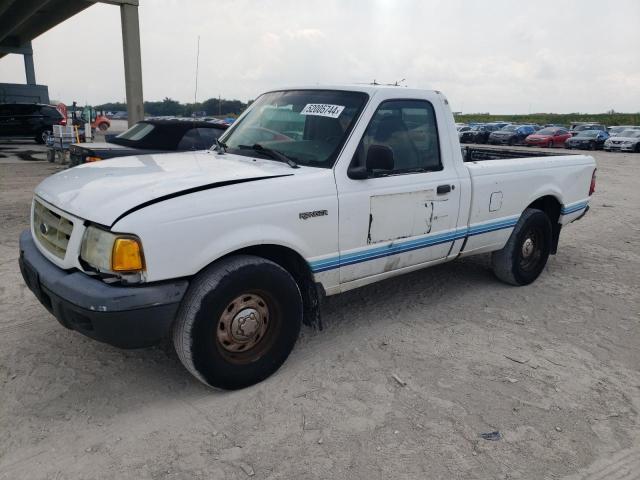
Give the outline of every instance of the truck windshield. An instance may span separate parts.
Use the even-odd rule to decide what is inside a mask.
[[[346,139],[368,99],[368,95],[360,92],[354,92],[322,90],[288,90],[267,93],[258,98],[244,117],[235,123],[220,139],[228,152],[241,155],[272,157],[266,154],[267,149],[278,153],[292,160],[297,164],[331,169]],[[248,148],[259,144],[259,148]]]

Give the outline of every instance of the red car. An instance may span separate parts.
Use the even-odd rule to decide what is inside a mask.
[[[530,146],[549,147],[560,146],[564,146],[565,140],[573,137],[567,129],[558,127],[546,127],[525,138],[525,145]]]

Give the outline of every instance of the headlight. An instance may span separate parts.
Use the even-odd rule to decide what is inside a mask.
[[[133,235],[121,234],[115,234],[94,226],[89,226],[85,231],[82,243],[80,257],[87,263],[101,272],[122,272],[131,273],[140,272],[145,269],[142,247],[139,239]]]

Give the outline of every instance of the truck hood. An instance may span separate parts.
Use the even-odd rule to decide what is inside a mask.
[[[110,226],[125,213],[142,205],[152,203],[165,197],[191,193],[200,190],[259,180],[317,170],[309,167],[294,169],[284,163],[230,154],[219,155],[211,151],[201,151],[132,156],[81,165],[58,173],[47,178],[36,187],[35,194],[52,205],[75,216],[103,225]]]

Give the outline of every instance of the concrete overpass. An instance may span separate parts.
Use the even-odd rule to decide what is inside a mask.
[[[96,3],[105,3],[120,6],[126,92],[128,116],[130,125],[144,118],[139,24],[138,13],[139,0],[1,0],[0,5],[0,59],[8,54],[21,54],[24,58],[26,86],[36,86],[35,68],[33,58],[32,40],[48,30]]]

